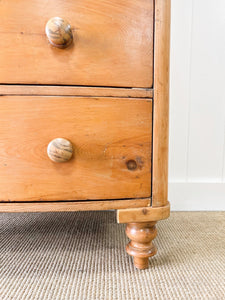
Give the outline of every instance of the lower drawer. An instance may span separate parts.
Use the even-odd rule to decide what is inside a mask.
[[[0,101],[0,201],[46,201],[63,200],[114,199],[151,197],[151,161],[152,103],[150,99],[128,99],[72,97],[15,96],[1,96]],[[68,144],[61,139],[61,144],[53,141],[48,148],[49,143],[56,138],[62,138],[67,140]],[[53,159],[61,162],[53,162],[49,157]],[[50,149],[49,154],[46,149]]]

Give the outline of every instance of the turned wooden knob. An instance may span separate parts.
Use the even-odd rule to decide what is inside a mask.
[[[73,147],[71,142],[63,138],[56,138],[49,143],[47,149],[47,153],[50,159],[55,162],[66,162],[70,160],[73,154]]]
[[[68,46],[72,43],[73,39],[73,36],[70,24],[65,20],[61,18],[57,17],[54,17],[49,20],[46,25],[45,31],[49,41],[53,46],[60,48],[64,48]]]

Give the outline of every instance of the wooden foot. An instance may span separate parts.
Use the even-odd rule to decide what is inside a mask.
[[[126,249],[127,253],[132,256],[134,257],[134,264],[136,268],[140,269],[144,269],[148,268],[149,264],[148,258],[156,254],[157,250],[155,246],[153,245],[152,240],[156,237],[157,233],[156,227],[155,226],[156,222],[145,222],[143,223],[131,223],[127,224],[126,231],[126,233],[128,237],[131,241],[127,244]]]

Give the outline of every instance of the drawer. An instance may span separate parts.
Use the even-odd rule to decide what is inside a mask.
[[[1,53],[0,58],[0,83],[72,85],[99,86],[132,87],[141,87],[148,88],[152,87],[153,78],[153,0],[51,0],[47,1],[33,0],[12,0],[8,1],[0,1],[0,17],[1,21],[0,40]],[[63,36],[63,41],[69,41],[71,37],[69,30],[70,25],[73,38],[73,42],[67,47],[63,49],[55,47],[49,42],[45,32],[45,26],[52,17],[61,17],[66,22],[48,25],[50,40],[57,39],[60,31]]]
[[[109,199],[116,199],[150,197],[151,193],[151,163],[152,101],[148,99],[142,99],[70,97],[18,96],[1,96],[0,102],[0,201],[41,201],[64,200]],[[66,140],[54,140],[60,138]]]

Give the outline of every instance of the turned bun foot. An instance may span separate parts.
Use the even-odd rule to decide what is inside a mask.
[[[142,223],[131,223],[127,224],[126,231],[127,236],[131,240],[128,244],[126,248],[127,253],[132,256],[133,256],[134,260],[134,264],[136,268],[140,269],[144,269],[148,268],[149,264],[149,262],[148,258],[156,254],[157,250],[155,246],[153,245],[152,240],[156,237],[157,233],[156,227],[155,226],[156,222],[146,222]]]

